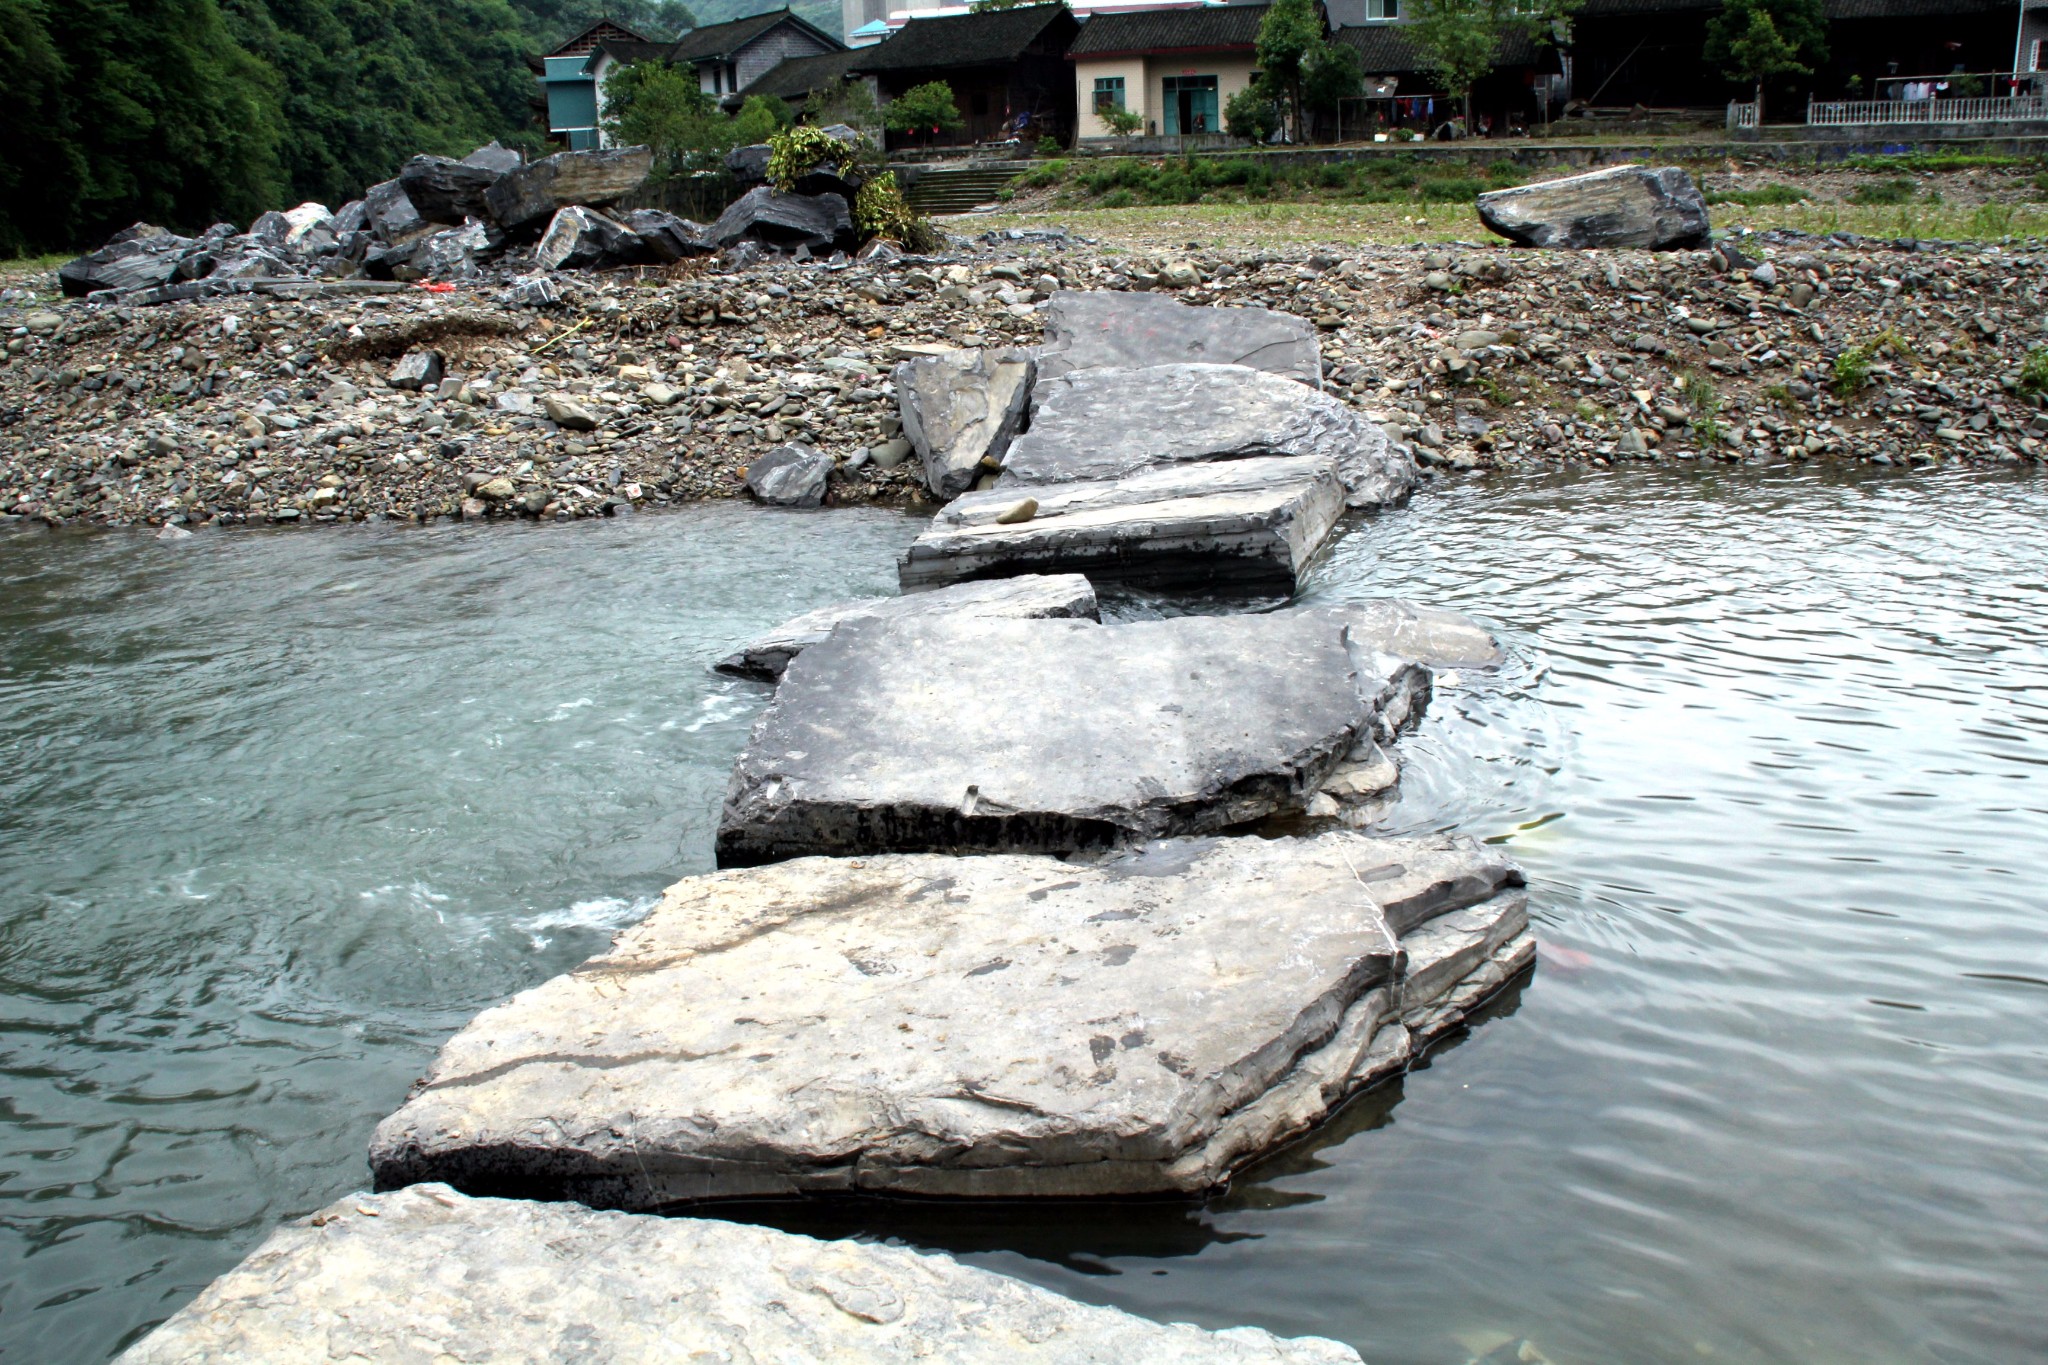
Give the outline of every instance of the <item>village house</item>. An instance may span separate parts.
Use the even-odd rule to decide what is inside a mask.
[[[890,146],[975,143],[1015,136],[1036,140],[1048,136],[1064,142],[1071,136],[1075,118],[1074,83],[1065,55],[1081,25],[1064,3],[914,17],[875,46],[859,49],[849,73],[873,78],[880,102],[886,102],[919,85],[938,80],[950,86],[964,126],[953,130],[890,135]]]
[[[736,106],[741,91],[785,61],[845,51],[845,44],[800,17],[787,7],[688,31],[681,36],[665,60],[695,67],[702,91]]]
[[[1263,4],[1192,6],[1094,14],[1068,49],[1081,139],[1108,137],[1114,131],[1101,119],[1104,109],[1119,108],[1141,115],[1148,136],[1184,137],[1222,133],[1222,111],[1232,96],[1250,85],[1256,73],[1255,38],[1269,7]]]

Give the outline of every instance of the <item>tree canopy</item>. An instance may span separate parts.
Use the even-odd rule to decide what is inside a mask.
[[[545,148],[545,135],[531,105],[537,90],[525,60],[607,14],[650,36],[671,36],[693,22],[680,0],[0,0],[0,54],[9,78],[9,98],[0,109],[0,253],[78,248],[140,218],[190,232],[227,218],[243,224],[264,209],[313,198],[337,207],[420,152],[460,155],[493,138],[534,153]]]
[[[1494,58],[1506,38],[1517,33],[1563,39],[1580,0],[1410,0],[1411,33],[1430,69],[1449,93],[1463,100],[1469,122],[1471,89],[1492,69]]]

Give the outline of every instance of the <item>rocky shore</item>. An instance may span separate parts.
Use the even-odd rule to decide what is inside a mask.
[[[58,524],[185,526],[502,517],[574,518],[744,493],[746,468],[772,448],[796,440],[830,457],[826,502],[921,502],[926,494],[900,425],[892,369],[902,361],[956,348],[1037,345],[1055,290],[1164,291],[1190,303],[1267,306],[1313,327],[1329,393],[1412,449],[1426,476],[1530,466],[1857,461],[1916,467],[2048,459],[2048,317],[2041,250],[1763,234],[1683,251],[1540,252],[1496,246],[1261,248],[1193,244],[1173,255],[1137,254],[1052,231],[955,238],[943,256],[798,261],[741,250],[664,267],[557,276],[550,301],[497,285],[299,300],[253,294],[145,307],[55,301],[49,278],[0,297],[0,518]]]

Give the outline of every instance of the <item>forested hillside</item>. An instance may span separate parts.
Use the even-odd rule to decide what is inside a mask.
[[[337,205],[420,151],[461,154],[492,138],[537,151],[545,140],[531,103],[540,90],[525,61],[605,12],[652,36],[667,37],[693,22],[680,0],[0,0],[0,69],[8,72],[9,98],[0,102],[0,255],[81,246],[139,218],[190,231],[226,218],[243,224],[266,208],[310,198]]]

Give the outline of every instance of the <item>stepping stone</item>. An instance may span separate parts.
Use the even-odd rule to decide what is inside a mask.
[[[718,671],[775,682],[781,678],[790,661],[807,647],[821,641],[838,625],[854,620],[895,619],[953,613],[1000,618],[1066,618],[1100,620],[1096,594],[1086,578],[1079,575],[1025,575],[987,582],[963,584],[904,597],[856,600],[823,607],[792,619],[750,642],[714,665]]]
[[[1192,362],[1242,365],[1281,374],[1320,389],[1322,378],[1320,350],[1315,329],[1307,319],[1260,308],[1188,306],[1162,294],[1107,291],[1055,291],[1045,304],[1046,340],[1038,349],[1038,375],[1041,380],[1088,368],[1109,367],[1126,368]]]
[[[1097,625],[1078,621],[974,619],[957,615],[848,623],[797,658],[758,723],[728,785],[716,844],[721,867],[808,855],[934,850],[1069,853],[1173,835],[1212,832],[1304,808],[1320,784],[1360,739],[1374,737],[1389,710],[1405,720],[1427,694],[1426,672],[1369,647],[1353,649],[1340,614],[1312,610]]]
[[[1090,864],[1033,856],[812,858],[685,879],[604,954],[479,1016],[445,1046],[406,1104],[375,1130],[369,1157],[378,1188],[441,1180],[464,1190],[642,1211],[716,1199],[850,1193],[984,1198],[1206,1196],[1247,1163],[1302,1134],[1363,1085],[1405,1069],[1430,1031],[1440,1033],[1534,959],[1519,871],[1500,849],[1453,837],[1388,840],[1335,831],[1310,838],[1165,840]]]
[[[1160,467],[1112,480],[1051,485],[1028,489],[1039,506],[1029,520],[1005,524],[997,519],[1016,508],[1022,491],[1015,487],[968,494],[945,506],[899,561],[899,581],[906,592],[955,582],[1028,573],[1084,572],[1091,580],[1157,587],[1206,587],[1293,592],[1304,569],[1330,538],[1347,497],[1335,462],[1303,455]]]
[[[1281,1339],[1254,1327],[1216,1332],[1146,1321],[1112,1308],[1085,1305],[945,1256],[846,1241],[828,1241],[721,1221],[641,1217],[564,1205],[467,1198],[441,1185],[422,1185],[388,1194],[354,1194],[274,1232],[255,1252],[120,1358],[124,1365],[187,1365],[196,1361],[563,1362],[961,1362],[965,1365],[1125,1360],[1194,1362],[1208,1365],[1358,1365],[1356,1351],[1324,1338]]]
[[[1338,605],[1316,604],[1318,608],[1338,613],[1346,623],[1355,646],[1366,646],[1392,656],[1435,669],[1493,669],[1505,662],[1505,654],[1497,640],[1479,624],[1463,614],[1391,597]]]
[[[1352,507],[1379,507],[1404,500],[1417,476],[1413,461],[1393,449],[1380,426],[1340,400],[1287,377],[1239,365],[1175,364],[1139,369],[1088,369],[1041,381],[1033,392],[1030,430],[1010,443],[999,488],[1113,479],[1162,465],[1233,460],[1262,456],[1321,456],[1336,462]]]

